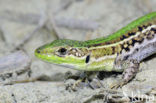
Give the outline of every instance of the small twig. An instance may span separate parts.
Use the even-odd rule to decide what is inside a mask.
[[[59,27],[65,27],[77,29],[88,30],[96,30],[99,26],[100,25],[96,22],[91,20],[82,20],[71,18],[62,18],[54,17],[52,16],[55,21],[55,24]],[[40,19],[41,17],[41,15],[35,14],[24,14],[16,12],[10,11],[4,11],[2,14],[4,15],[0,15],[0,19],[5,19],[13,21],[20,22],[26,24],[31,24],[36,25]],[[53,15],[52,13],[51,15]]]
[[[99,26],[99,24],[93,21],[89,20],[80,20],[72,18],[55,18],[55,19],[57,26],[62,27],[66,27],[74,29],[79,29],[90,30],[94,30],[98,28]]]
[[[56,21],[55,21],[54,17],[53,13],[54,15],[53,10],[52,12],[50,8],[51,6],[47,1],[47,7],[46,12],[47,10],[46,15],[47,13],[47,18],[46,27],[47,27],[49,31],[53,31],[53,34],[57,37],[55,38],[60,39],[64,38],[64,37],[56,25]]]
[[[61,35],[64,33],[61,33],[56,25],[56,22],[52,14],[48,16],[50,17],[49,21],[46,26],[49,30],[53,28],[53,33],[57,38],[58,39],[63,39],[64,37],[64,35]],[[49,22],[49,26],[48,24]]]
[[[73,0],[66,0],[66,1],[62,0],[60,1],[61,5],[53,12],[53,14],[56,14],[59,13],[60,11],[65,10],[73,3]],[[49,1],[49,2],[51,2]],[[50,3],[49,4],[50,4]]]
[[[6,41],[4,33],[2,28],[1,27],[0,25],[0,37],[3,42],[5,42]]]
[[[89,103],[97,100],[101,100],[105,103],[105,102],[108,103],[106,102],[111,103],[127,103],[132,102],[143,103],[141,102],[145,103],[143,102],[148,101],[151,96],[149,95],[143,94],[145,93],[141,94],[130,95],[126,94],[125,96],[125,94],[122,90],[118,90],[106,89],[103,88],[95,91],[98,91],[94,93],[96,94],[93,94],[90,96],[86,98],[85,99],[83,102],[84,103]],[[151,102],[153,102],[156,100],[151,100]]]
[[[85,103],[89,103],[96,100],[101,100],[105,103],[106,102],[121,103],[125,103],[126,100],[128,103],[129,99],[127,98],[128,99],[124,98],[124,94],[123,96],[122,92],[116,90],[108,89],[103,89],[98,92],[95,93],[97,94],[94,94],[86,99],[84,102]]]
[[[1,19],[5,19],[12,20],[20,22],[28,23],[32,23],[33,24],[38,22],[38,26],[30,33],[26,34],[26,35],[22,41],[21,39],[21,42],[17,45],[14,47],[12,51],[16,50],[20,48],[32,38],[38,30],[44,26],[48,28],[48,30],[52,31],[56,36],[58,39],[62,38],[60,39],[64,38],[64,37],[58,28],[59,27],[66,27],[74,29],[79,29],[90,30],[94,30],[98,28],[100,26],[97,23],[89,20],[81,20],[70,18],[71,19],[63,18],[58,18],[54,17],[53,13],[48,10],[50,10],[48,4],[47,7],[47,13],[43,15],[27,14],[23,14],[15,12],[14,13],[10,11],[8,11],[4,12],[4,15],[0,16]],[[11,15],[13,16],[8,16]]]
[[[19,68],[20,67],[25,67],[30,66],[31,60],[25,53],[21,51],[17,51],[17,52],[11,54],[7,56],[1,57],[0,60],[0,73],[9,72],[13,71]]]
[[[31,39],[29,38],[32,38],[38,30],[42,28],[45,24],[46,18],[45,20],[45,15],[43,14],[40,19],[38,23],[38,26],[30,33],[26,34],[26,35],[22,41],[21,39],[21,42],[17,45],[14,47],[13,51],[20,48],[26,43]]]

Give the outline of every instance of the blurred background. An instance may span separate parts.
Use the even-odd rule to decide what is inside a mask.
[[[90,94],[82,94],[85,92],[81,91],[74,93],[67,92],[63,86],[64,74],[68,71],[75,73],[76,71],[66,68],[57,66],[43,62],[34,57],[34,50],[40,46],[47,43],[57,39],[63,39],[86,40],[92,39],[109,35],[139,17],[156,10],[156,0],[0,0],[0,56],[1,58],[7,55],[9,55],[19,50],[24,51],[31,59],[31,64],[28,69],[31,69],[31,77],[37,77],[38,75],[42,75],[43,79],[49,80],[51,82],[41,82],[17,84],[14,85],[0,86],[0,103],[50,103],[77,102],[82,102],[85,95],[91,96]],[[149,62],[152,63],[156,62],[156,58]],[[86,90],[86,93],[90,93],[95,91]],[[151,68],[154,67],[152,64]]]

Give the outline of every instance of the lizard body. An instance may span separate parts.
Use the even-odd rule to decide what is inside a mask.
[[[127,25],[111,35],[110,35],[106,37],[99,38],[92,40],[85,41],[67,40],[69,39],[56,40],[51,43],[42,46],[37,49],[36,48],[35,54],[37,57],[45,61],[56,64],[68,67],[79,70],[88,71],[107,71],[111,72],[112,71],[123,72],[123,80],[121,84],[125,84],[135,76],[139,68],[139,65],[142,60],[155,53],[156,53],[156,12],[153,12],[141,17]]]

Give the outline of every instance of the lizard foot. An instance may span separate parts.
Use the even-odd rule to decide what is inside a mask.
[[[112,84],[113,85],[109,87],[111,88],[115,88],[116,89],[120,87],[122,87],[135,77],[136,74],[139,69],[139,62],[136,60],[132,60],[134,59],[126,61],[124,62],[126,63],[122,63],[125,65],[123,66],[126,67],[123,73],[122,74],[122,79],[120,79],[118,83]]]
[[[71,79],[69,80],[68,80],[65,82],[66,90],[72,91],[76,91],[81,88],[89,86],[88,83],[83,82],[83,79],[80,79],[76,81]]]
[[[95,75],[95,73],[93,72],[82,72],[79,74],[75,74],[78,76],[72,75],[70,72],[67,77],[68,77],[66,81],[65,80],[65,85],[67,90],[76,91],[81,88],[81,89],[85,87],[87,87],[94,88],[98,86],[91,84],[90,85],[90,81],[92,81],[92,79]]]
[[[120,82],[114,83],[110,85],[111,90],[112,89],[116,89],[121,88],[126,84],[126,82],[121,80]]]
[[[90,88],[95,89],[103,87],[103,85],[99,79],[95,78],[90,82],[88,83]]]

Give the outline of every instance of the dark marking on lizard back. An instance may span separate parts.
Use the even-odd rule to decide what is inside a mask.
[[[143,29],[143,28],[139,26],[138,29],[140,31],[144,30]]]
[[[127,53],[128,52],[130,51],[130,49],[131,45],[133,48],[137,42],[139,44],[143,43],[143,42],[145,39],[146,38],[149,40],[153,39],[156,34],[156,28],[151,28],[151,30],[147,30],[145,33],[141,33],[136,37],[135,37],[128,41],[123,43],[124,44],[120,44],[120,49],[121,47],[120,55],[124,49]],[[146,27],[147,29],[147,26],[142,26],[145,28]],[[141,27],[138,28],[141,30]]]
[[[153,39],[156,34],[156,28],[151,28],[151,30],[146,33],[146,38],[149,40]]]
[[[151,32],[152,30],[155,34],[156,32],[156,28],[151,28]]]

